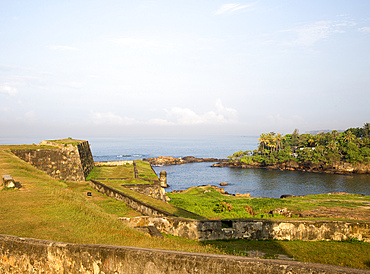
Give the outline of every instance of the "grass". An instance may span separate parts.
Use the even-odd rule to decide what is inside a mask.
[[[109,178],[124,178],[133,179],[134,177],[134,170],[133,165],[122,165],[124,166],[120,166],[108,167],[110,166],[94,167],[93,169],[89,174],[86,179],[87,180],[95,179],[96,180],[104,178],[104,179]]]
[[[59,148],[55,146],[45,145],[40,145],[34,144],[30,145],[24,144],[22,145],[0,145],[0,149],[5,150],[15,150],[32,149],[59,149]]]
[[[112,199],[92,189],[87,182],[67,182],[54,179],[19,159],[11,153],[0,148],[0,175],[8,174],[22,184],[22,188],[0,191],[0,234],[11,235],[72,243],[91,244],[103,244],[142,247],[205,253],[246,255],[245,251],[256,250],[266,253],[265,257],[275,258],[277,254],[283,254],[296,260],[307,262],[323,263],[370,269],[370,244],[356,241],[336,242],[273,241],[240,240],[199,242],[169,235],[164,235],[164,239],[151,238],[145,234],[125,226],[122,222],[118,221],[118,217],[137,216],[136,212],[126,207],[124,203]],[[169,194],[173,201],[177,200],[182,207],[197,207],[206,212],[210,212],[205,209],[216,202],[225,200],[231,203],[234,209],[247,204],[252,206],[259,213],[276,207],[301,208],[312,208],[318,205],[335,206],[342,204],[348,207],[352,207],[361,202],[369,202],[369,196],[344,195],[313,195],[309,197],[298,197],[286,199],[264,199],[244,198],[224,196],[211,190],[205,193],[205,189],[194,188],[183,194]],[[159,207],[166,211],[181,215],[187,212],[175,207],[130,190],[121,186],[119,190],[141,200]],[[114,179],[106,181],[117,184]],[[92,196],[86,196],[87,192],[91,192]]]
[[[81,140],[73,139],[69,137],[69,138],[54,140],[48,140],[46,141],[51,142],[64,145],[69,145],[76,146],[82,142],[84,142],[84,140]]]
[[[309,195],[301,197],[294,197],[282,199],[270,198],[248,198],[229,195],[223,195],[211,187],[193,187],[181,193],[169,193],[167,194],[171,199],[170,203],[176,206],[180,206],[185,209],[211,219],[216,219],[261,218],[284,218],[284,216],[277,214],[269,214],[270,211],[280,208],[286,208],[293,213],[293,218],[298,217],[300,213],[306,210],[310,210],[323,207],[332,208],[338,208],[361,209],[368,217],[370,214],[370,196],[364,196],[355,194],[347,195],[333,195],[329,194]],[[247,206],[252,207],[256,215],[254,216],[247,213],[245,207]],[[226,203],[232,206],[228,208],[221,206]],[[332,218],[337,220],[342,218]]]
[[[335,242],[319,241],[315,242],[297,241],[257,240],[226,240],[222,241],[207,241],[203,243],[217,247],[225,252],[237,255],[247,255],[246,251],[257,251],[262,254],[265,253],[264,258],[277,258],[279,254],[285,255],[295,260],[314,263],[329,264],[358,268],[370,269],[370,243],[345,241],[343,242]]]
[[[138,173],[139,178],[144,179],[154,180],[158,180],[158,176],[155,173],[151,167],[151,165],[147,162],[139,160],[135,160],[135,162]]]
[[[18,190],[0,191],[0,234],[11,235],[73,243],[90,244],[103,244],[129,246],[143,247],[196,252],[207,252],[225,254],[222,250],[210,245],[205,246],[201,243],[176,237],[167,236],[161,241],[126,226],[118,220],[118,216],[128,216],[137,214],[129,209],[125,205],[98,192],[88,186],[88,182],[66,182],[54,179],[17,158],[9,152],[0,150],[0,175],[8,174],[21,183],[23,187]],[[87,190],[92,193],[91,197],[86,195]]]

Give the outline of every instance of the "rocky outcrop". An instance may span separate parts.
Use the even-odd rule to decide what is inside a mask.
[[[340,162],[332,164],[315,163],[308,161],[301,163],[292,160],[271,165],[266,165],[258,163],[245,164],[241,162],[235,161],[225,161],[213,164],[212,167],[225,167],[248,168],[264,168],[268,169],[289,170],[295,170],[309,172],[325,173],[338,174],[370,174],[370,165],[364,164],[355,164]]]
[[[155,166],[168,165],[175,165],[189,163],[212,162],[217,162],[222,161],[222,160],[214,158],[198,158],[191,156],[181,157],[177,158],[173,157],[167,157],[161,156],[159,157],[155,157],[143,159],[143,161],[146,161]]]

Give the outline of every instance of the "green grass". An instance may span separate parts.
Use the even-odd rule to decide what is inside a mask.
[[[34,144],[30,145],[28,144],[25,144],[21,145],[0,145],[0,149],[5,150],[16,150],[31,149],[35,150],[36,149],[59,149],[59,148],[55,146],[45,145],[40,145]]]
[[[205,241],[204,244],[211,245],[223,250],[225,252],[237,255],[247,255],[246,251],[257,251],[266,253],[265,257],[276,258],[278,254],[286,255],[286,256],[298,261],[326,264],[331,264],[356,268],[361,268],[370,269],[370,243],[345,241],[343,242],[337,242],[319,241],[315,242],[299,241],[255,240],[226,240],[222,241]]]
[[[111,166],[94,167],[87,177],[86,180],[96,179],[117,178],[126,178],[133,179],[134,177],[134,170],[133,165],[121,165],[123,166],[119,166],[109,167]]]
[[[370,196],[365,196],[353,194],[349,195],[333,195],[327,194],[311,195],[300,197],[295,197],[282,199],[270,198],[252,198],[238,197],[230,195],[223,195],[211,187],[195,187],[187,190],[181,193],[169,193],[167,194],[171,199],[170,203],[176,206],[180,206],[185,209],[211,219],[221,219],[256,218],[285,218],[281,215],[277,214],[272,215],[267,213],[278,208],[286,208],[293,213],[293,217],[298,217],[299,213],[303,211],[323,207],[334,207],[355,209],[368,205],[364,203],[370,203]],[[248,214],[245,209],[247,205],[253,208],[256,215],[254,216]],[[230,211],[224,207],[222,211],[221,203],[231,204],[232,210]],[[370,210],[362,209],[366,214],[370,214]]]
[[[59,144],[65,145],[69,145],[76,146],[82,142],[84,142],[84,140],[78,140],[70,138],[65,138],[67,139],[50,140],[47,140],[47,141]]]
[[[154,180],[158,180],[158,177],[152,169],[150,164],[147,162],[140,160],[135,160],[135,162],[138,173],[139,178],[146,179]]]

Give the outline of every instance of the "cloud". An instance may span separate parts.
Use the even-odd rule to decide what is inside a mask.
[[[312,23],[303,25],[295,28],[283,31],[283,32],[287,32],[294,33],[296,37],[290,44],[294,45],[309,46],[313,46],[317,42],[323,39],[325,39],[332,35],[336,33],[345,33],[347,27],[351,27],[357,24],[352,21],[317,21]]]
[[[132,118],[122,117],[118,115],[111,112],[92,112],[91,114],[91,118],[95,124],[102,125],[131,125],[137,123],[137,121],[136,120]]]
[[[230,3],[231,4],[226,4],[222,5],[219,9],[214,12],[215,15],[230,14],[239,11],[251,8],[253,5],[254,7],[254,3],[249,4],[245,5]]]
[[[69,46],[57,45],[52,45],[48,47],[53,50],[69,51],[73,51],[78,50],[76,49],[78,48]]]
[[[370,27],[362,27],[357,29],[359,30],[357,31],[364,33],[370,33]]]
[[[6,94],[12,96],[16,96],[14,95],[18,94],[18,90],[16,88],[12,87],[8,84],[2,84],[4,85],[0,85],[0,93]]]
[[[60,83],[61,86],[75,89],[81,89],[85,87],[86,85],[86,83],[82,82],[77,82],[73,81],[75,82],[66,82]]]
[[[118,44],[135,48],[153,48],[164,47],[164,45],[158,42],[153,40],[143,39],[138,39],[127,37],[123,38],[118,38],[113,40],[114,42]]]
[[[194,111],[188,108],[174,107],[168,110],[165,110],[170,121],[174,121],[172,123],[179,125],[190,125],[209,124],[232,123],[237,122],[237,112],[235,109],[229,108],[224,107],[221,100],[217,100],[215,105],[217,110],[213,111],[209,111],[202,114],[198,114]]]

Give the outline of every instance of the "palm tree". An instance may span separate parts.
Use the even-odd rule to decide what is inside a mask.
[[[278,151],[281,147],[281,143],[284,138],[280,133],[277,133],[275,137],[277,149]]]
[[[262,152],[264,155],[265,147],[265,146],[267,142],[267,137],[265,133],[263,133],[259,136],[261,137],[257,140],[260,142],[260,148],[262,144]]]

